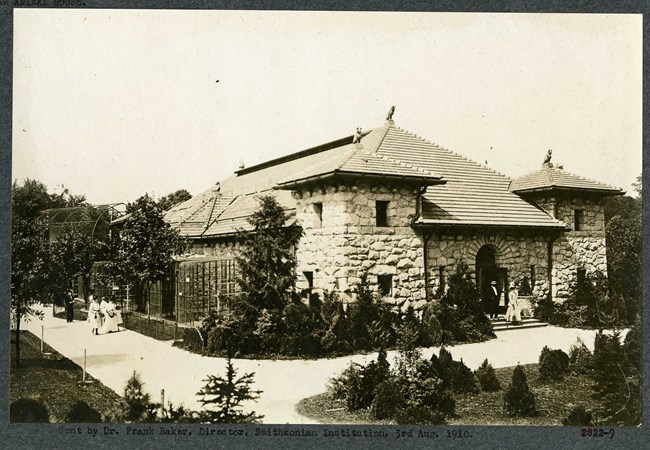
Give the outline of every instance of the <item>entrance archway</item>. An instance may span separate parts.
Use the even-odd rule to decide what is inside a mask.
[[[483,300],[486,311],[489,311],[489,306],[485,300],[490,298],[489,290],[491,281],[497,281],[497,269],[495,257],[495,249],[493,245],[488,244],[481,247],[477,253],[475,270],[477,286]]]

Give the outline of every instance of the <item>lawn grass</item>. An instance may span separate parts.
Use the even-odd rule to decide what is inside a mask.
[[[50,416],[50,422],[64,422],[67,414],[73,404],[80,399],[104,416],[117,405],[121,397],[113,391],[88,375],[86,375],[86,380],[94,380],[92,384],[83,385],[77,384],[82,378],[82,369],[71,361],[58,353],[45,343],[44,351],[52,356],[42,356],[40,349],[40,340],[30,332],[21,331],[21,368],[15,369],[13,362],[15,357],[14,353],[15,331],[11,335],[10,403],[22,398],[29,398],[40,402],[46,406]]]
[[[562,425],[562,420],[567,416],[574,405],[582,404],[589,409],[594,409],[598,404],[592,397],[593,380],[586,376],[567,375],[562,381],[548,382],[539,380],[538,364],[523,365],[529,386],[535,395],[536,407],[539,414],[535,417],[510,417],[503,411],[503,401],[504,391],[510,383],[514,367],[494,369],[503,389],[496,392],[482,392],[474,395],[468,394],[456,395],[456,417],[448,420],[448,425],[507,425],[552,426]],[[299,401],[297,408],[298,413],[322,423],[335,424],[382,424],[387,423],[372,419],[368,410],[348,412],[345,406],[345,401],[334,399],[329,391]]]

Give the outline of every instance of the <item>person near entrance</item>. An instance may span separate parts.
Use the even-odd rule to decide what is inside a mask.
[[[506,321],[514,323],[521,323],[521,306],[518,297],[517,288],[514,282],[510,284],[509,291],[509,297],[508,308],[506,314]]]
[[[488,289],[488,303],[490,315],[490,319],[495,319],[498,317],[499,309],[499,293],[497,288],[497,284],[496,280],[492,280]]]

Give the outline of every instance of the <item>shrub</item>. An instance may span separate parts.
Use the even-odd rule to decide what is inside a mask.
[[[507,414],[514,416],[532,416],[536,414],[535,399],[534,394],[530,391],[525,374],[522,367],[517,365],[513,371],[512,380],[505,392],[504,397],[504,408]]]
[[[579,426],[586,427],[593,426],[593,420],[591,411],[585,409],[585,407],[581,405],[577,405],[572,408],[569,414],[566,418],[561,421],[564,426]]]
[[[83,401],[77,400],[72,406],[66,415],[65,422],[72,423],[98,423],[102,422],[102,418],[100,413],[96,410]]]
[[[444,417],[452,417],[455,413],[455,400],[450,389],[446,388],[440,378],[430,375],[425,371],[419,371],[420,375],[409,382],[405,383],[403,390],[407,405],[414,407],[425,407],[441,417],[436,423],[444,423]]]
[[[641,366],[643,346],[641,332],[641,317],[638,315],[633,325],[628,332],[624,340],[623,346],[628,364],[635,368],[637,372],[641,372]]]
[[[435,303],[428,303],[423,310],[422,319],[422,341],[423,345],[428,347],[442,343],[442,336],[443,332],[442,327],[438,318],[436,315]]]
[[[501,390],[501,386],[499,381],[496,375],[494,368],[489,364],[487,358],[475,372],[476,377],[480,385],[482,391],[488,392],[492,392],[496,391]]]
[[[175,406],[170,402],[168,402],[167,406],[163,408],[161,416],[159,418],[159,423],[200,423],[200,414],[181,405]]]
[[[545,346],[540,353],[539,362],[539,372],[542,379],[549,380],[561,380],[569,367],[569,358],[567,354],[560,349],[552,350]]]
[[[173,344],[185,348],[194,352],[199,353],[203,352],[205,348],[205,339],[207,338],[207,334],[204,335],[203,332],[196,328],[190,327],[178,327],[180,341],[177,341]]]
[[[10,422],[25,423],[49,423],[49,413],[46,406],[42,403],[36,400],[28,398],[22,398],[15,401],[10,404]]]
[[[260,351],[268,353],[273,353],[279,351],[280,347],[282,324],[279,315],[276,311],[270,311],[267,309],[263,309],[258,316],[253,334],[258,339]]]
[[[453,361],[450,370],[449,378],[451,381],[451,388],[454,393],[462,394],[467,393],[475,394],[479,392],[479,389],[476,378],[473,372],[466,366],[462,360],[460,361]]]
[[[440,300],[440,305],[436,310],[436,316],[442,328],[441,342],[445,343],[458,342],[470,342],[481,341],[493,335],[491,322],[484,313],[484,308],[468,265],[461,261],[457,264],[455,272],[449,278],[447,291]]]
[[[590,374],[593,369],[593,354],[579,337],[577,342],[571,346],[569,353],[569,365],[570,371],[574,374]]]
[[[388,379],[377,386],[374,398],[371,405],[371,416],[379,420],[388,419],[393,419],[399,409],[403,408],[404,404],[404,400],[402,395],[400,383],[395,379]]]
[[[123,414],[125,422],[152,422],[156,417],[156,411],[158,406],[150,401],[150,396],[142,390],[144,385],[138,374],[134,372],[132,377],[128,380],[124,392],[124,409]]]
[[[447,424],[444,415],[425,406],[420,406],[410,405],[398,410],[395,416],[396,422],[399,424],[420,424],[424,425]]]
[[[352,363],[340,376],[335,378],[329,382],[335,398],[345,399],[348,410],[353,411],[370,407],[374,400],[378,386],[387,381],[390,377],[390,365],[387,360],[387,355],[385,350],[381,349],[376,361],[371,361],[366,367]]]
[[[478,393],[478,389],[477,380],[472,371],[462,361],[455,361],[447,350],[444,347],[440,349],[438,358],[433,355],[430,361],[433,372],[441,379],[444,387],[449,389],[456,393]]]
[[[216,353],[224,352],[229,356],[233,356],[239,354],[250,354],[255,353],[258,349],[258,344],[257,337],[254,335],[249,323],[241,315],[228,314],[220,317],[215,326],[210,329],[207,340],[207,350]]]
[[[533,306],[533,316],[538,319],[545,322],[552,323],[555,308],[555,304],[552,299],[547,296],[539,296],[535,295],[532,300]]]

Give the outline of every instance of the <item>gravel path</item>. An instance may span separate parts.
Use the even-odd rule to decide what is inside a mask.
[[[82,367],[86,350],[87,372],[122,396],[127,379],[137,371],[154,401],[159,401],[161,389],[165,389],[165,399],[195,409],[201,408],[196,394],[203,385],[203,380],[207,374],[219,375],[225,373],[225,359],[201,356],[174,347],[168,342],[161,342],[128,330],[105,335],[93,336],[87,323],[78,321],[68,324],[65,320],[52,317],[51,309],[46,309],[44,321],[34,320],[22,327],[40,337],[43,326],[45,342]],[[255,389],[263,390],[260,400],[247,408],[265,416],[262,422],[272,424],[301,424],[314,422],[296,413],[295,406],[301,399],[323,392],[329,379],[338,374],[352,361],[363,363],[376,358],[376,353],[366,355],[357,355],[330,359],[308,360],[232,360],[239,375],[254,371]],[[460,358],[473,370],[487,358],[494,367],[503,367],[536,362],[544,345],[567,351],[579,336],[592,351],[595,330],[566,329],[549,326],[541,328],[500,332],[496,339],[483,343],[461,345],[447,348],[456,360]],[[428,358],[437,348],[423,349],[423,356]],[[389,352],[389,362],[396,353]]]

